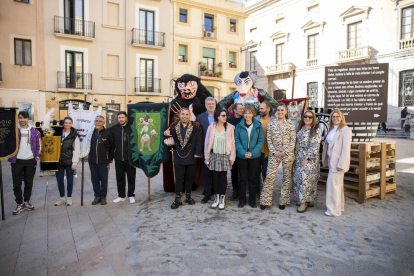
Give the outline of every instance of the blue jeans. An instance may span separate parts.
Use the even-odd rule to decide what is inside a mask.
[[[93,187],[95,197],[105,198],[107,197],[108,181],[109,163],[103,164],[99,164],[89,163],[90,170],[91,174],[91,179]]]
[[[60,195],[60,197],[64,197],[65,195],[64,182],[64,172],[66,169],[67,181],[67,197],[72,197],[73,185],[73,171],[71,167],[71,165],[59,165],[58,170],[56,174],[57,183]]]
[[[264,153],[261,153],[260,160],[260,162],[257,175],[258,179],[257,181],[258,185],[256,185],[256,193],[259,194],[260,194],[263,186],[263,184],[261,180],[263,179],[263,181],[266,179],[268,163],[268,158],[265,158],[265,157]]]

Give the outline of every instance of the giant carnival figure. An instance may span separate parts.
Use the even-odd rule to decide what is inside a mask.
[[[205,104],[205,99],[208,97],[213,97],[200,81],[200,78],[190,74],[184,74],[175,81],[175,93],[178,94],[171,102],[170,117],[170,124],[178,120],[178,116],[182,107],[189,108],[191,116],[191,121],[196,121],[196,116],[206,111]],[[163,163],[163,186],[165,192],[175,192],[174,174],[172,160]],[[194,177],[194,183],[198,185],[202,183],[202,176],[196,172],[201,168],[197,168]]]
[[[253,106],[257,116],[259,113],[260,103],[266,100],[273,106],[273,110],[277,110],[278,102],[270,96],[267,92],[261,89],[257,89],[255,86],[257,80],[257,76],[252,73],[247,71],[243,71],[235,76],[234,81],[238,88],[238,90],[231,93],[221,100],[218,104],[220,108],[228,110],[233,104],[240,103],[244,105],[248,104]]]

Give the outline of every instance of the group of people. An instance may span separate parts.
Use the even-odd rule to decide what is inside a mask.
[[[128,157],[129,138],[131,133],[131,129],[127,122],[127,113],[121,110],[118,114],[118,124],[108,129],[104,128],[105,122],[104,116],[99,115],[94,119],[95,128],[92,135],[89,154],[89,165],[94,193],[94,199],[91,205],[107,205],[107,199],[109,164],[115,160],[115,167],[118,192],[118,197],[112,202],[116,203],[125,201],[127,196],[131,204],[135,202],[135,189],[136,169],[129,164]],[[41,133],[29,122],[29,113],[21,110],[18,114],[18,153],[9,159],[11,165],[13,184],[13,189],[17,205],[12,214],[17,215],[26,210],[30,211],[35,209],[30,202],[37,163],[41,155],[42,150]],[[56,201],[55,206],[65,205],[72,206],[73,177],[80,155],[80,142],[79,135],[73,126],[73,119],[66,116],[63,121],[63,129],[61,138],[59,163],[56,176],[60,198]],[[64,175],[66,171],[67,182],[65,195]],[[22,191],[22,177],[24,177],[24,191]],[[128,190],[126,194],[126,179],[128,183]]]
[[[182,108],[179,113],[179,121],[172,124],[163,134],[167,137],[172,137],[174,141],[175,196],[171,208],[176,209],[182,205],[183,190],[185,194],[185,203],[192,205],[196,203],[191,196],[193,178],[199,158],[204,158],[204,196],[200,203],[206,203],[213,199],[211,208],[224,209],[226,204],[227,172],[231,171],[233,193],[229,200],[234,201],[238,200],[238,207],[243,208],[247,202],[247,189],[249,194],[248,201],[251,208],[257,208],[256,195],[260,194],[260,208],[263,210],[271,206],[277,169],[281,163],[283,170],[283,177],[279,202],[279,209],[284,210],[290,203],[291,190],[299,197],[297,212],[302,213],[317,203],[317,184],[319,179],[321,132],[318,126],[316,114],[311,110],[307,110],[302,117],[297,131],[293,122],[287,118],[287,106],[283,104],[278,105],[275,118],[271,104],[264,100],[260,105],[259,116],[256,116],[254,107],[248,104],[237,103],[233,105],[233,116],[229,117],[228,110],[216,108],[216,101],[212,96],[205,99],[206,112],[198,115],[196,122],[190,121],[190,111],[186,108]],[[331,114],[329,122],[329,130],[322,154],[323,165],[329,167],[326,199],[326,216],[340,216],[344,209],[344,173],[349,170],[352,133],[346,124],[345,118],[340,110],[334,110]]]

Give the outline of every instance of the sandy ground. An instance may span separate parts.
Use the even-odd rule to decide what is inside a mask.
[[[125,203],[116,204],[110,202],[105,206],[90,206],[93,196],[90,181],[85,182],[85,207],[79,206],[80,180],[76,180],[74,200],[74,207],[52,206],[58,195],[55,178],[49,176],[49,186],[44,185],[47,179],[36,177],[36,187],[32,201],[38,209],[33,212],[25,212],[18,216],[10,216],[14,206],[11,188],[9,166],[2,161],[6,196],[6,221],[0,223],[0,275],[414,275],[414,269],[414,184],[414,142],[409,140],[397,140],[397,194],[382,200],[372,200],[365,204],[359,204],[352,199],[346,198],[345,213],[340,217],[325,217],[325,193],[319,190],[318,204],[303,214],[296,213],[295,199],[292,194],[292,205],[284,210],[277,209],[277,201],[280,194],[281,170],[278,171],[275,187],[274,207],[264,211],[246,206],[242,209],[237,208],[237,203],[227,201],[227,208],[221,212],[201,203],[201,190],[195,193],[196,206],[185,205],[176,210],[169,209],[175,195],[162,192],[162,178],[158,176],[152,180],[151,201],[146,200],[147,182],[141,171],[137,175],[137,204]],[[117,197],[113,166],[110,175],[111,182],[108,200]],[[89,170],[86,164],[86,175],[89,180]],[[226,194],[231,195],[231,187]]]

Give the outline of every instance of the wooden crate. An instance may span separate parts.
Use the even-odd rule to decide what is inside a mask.
[[[351,161],[350,170],[344,175],[344,185],[345,195],[355,199],[360,203],[365,203],[370,198],[377,197],[381,199],[396,192],[396,141],[388,141],[386,142],[356,142],[351,144]],[[326,168],[321,168],[319,184],[321,186],[325,185],[329,170]]]

